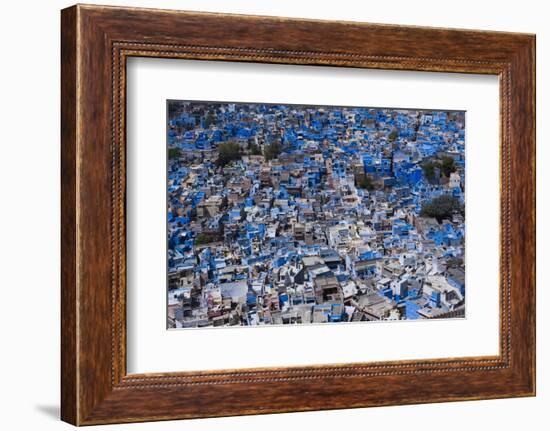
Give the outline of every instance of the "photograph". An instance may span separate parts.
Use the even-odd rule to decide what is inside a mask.
[[[466,222],[465,217],[465,112],[440,109],[303,105],[272,103],[167,100],[167,158],[167,325],[168,329],[276,325],[287,325],[466,318],[465,251]]]
[[[550,188],[550,120],[550,97],[550,28],[546,3],[466,0],[448,6],[436,0],[380,2],[270,0],[107,0],[101,4],[35,0],[3,3],[2,128],[1,263],[2,380],[0,430],[63,431],[94,426],[94,431],[332,431],[343,428],[419,431],[513,431],[550,429],[550,358],[550,313],[545,313],[550,276],[550,222]]]

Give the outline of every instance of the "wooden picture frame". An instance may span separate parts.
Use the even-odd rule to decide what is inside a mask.
[[[416,27],[158,10],[78,5],[63,10],[61,24],[62,141],[61,152],[62,232],[61,419],[75,425],[82,425],[361,407],[526,396],[535,395],[535,35]],[[125,135],[126,59],[132,56],[308,65],[325,65],[363,68],[491,74],[500,77],[501,218],[500,281],[500,354],[496,356],[274,368],[128,375],[126,371],[125,190]]]

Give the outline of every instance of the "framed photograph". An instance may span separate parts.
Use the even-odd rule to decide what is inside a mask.
[[[524,34],[79,5],[62,10],[61,42],[62,56],[62,239],[62,420],[83,425],[529,396],[535,395],[535,35]]]

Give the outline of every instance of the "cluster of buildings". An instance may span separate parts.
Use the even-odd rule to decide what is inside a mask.
[[[423,319],[463,317],[465,312],[464,251],[464,212],[456,211],[440,220],[423,214],[424,205],[443,195],[450,195],[464,208],[464,112],[227,103],[169,102],[168,128],[168,327],[175,328]],[[444,159],[452,169],[440,169]],[[430,176],[424,167],[431,163]]]

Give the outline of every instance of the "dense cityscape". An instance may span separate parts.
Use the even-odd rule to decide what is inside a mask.
[[[167,241],[168,245],[168,328],[189,328],[453,318],[465,317],[464,218],[465,112],[346,107],[168,101]]]

